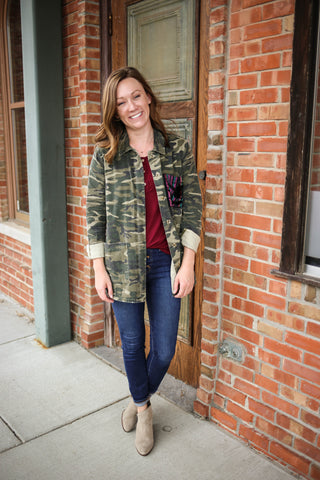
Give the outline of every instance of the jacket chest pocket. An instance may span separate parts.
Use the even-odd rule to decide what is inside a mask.
[[[181,208],[183,201],[183,193],[182,176],[176,176],[169,174],[163,174],[169,205],[169,206],[173,208]]]

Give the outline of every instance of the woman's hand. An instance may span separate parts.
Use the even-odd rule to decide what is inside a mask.
[[[188,295],[192,290],[194,286],[194,272],[195,252],[191,249],[185,247],[181,266],[175,278],[173,289],[173,293],[175,298],[182,298]]]
[[[113,296],[113,292],[111,280],[105,268],[104,262],[103,258],[97,258],[93,260],[93,264],[95,273],[95,287],[100,299],[106,302],[110,303],[114,303]]]

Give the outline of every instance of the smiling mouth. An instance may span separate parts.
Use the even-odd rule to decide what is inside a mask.
[[[140,112],[130,117],[131,119],[135,119],[141,116],[142,114],[142,112]]]

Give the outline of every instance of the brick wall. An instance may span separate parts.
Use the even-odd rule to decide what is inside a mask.
[[[96,295],[91,266],[86,253],[86,235],[85,202],[88,171],[94,148],[94,135],[100,122],[100,17],[98,1],[88,1],[74,0],[64,2],[63,10],[64,32],[65,119],[65,133],[67,180],[67,197],[70,283],[71,315],[72,325],[75,337],[86,347],[102,345],[104,337],[104,315],[103,306]]]
[[[228,2],[212,0],[211,5],[209,112],[209,131],[206,228],[206,237],[216,236],[216,266],[205,260],[205,284],[212,292],[221,289],[215,306],[207,302],[204,291],[203,324],[213,332],[219,332],[219,340],[231,339],[241,343],[246,351],[245,359],[241,364],[217,355],[217,341],[202,343],[202,376],[195,409],[201,414],[207,413],[210,419],[255,448],[307,478],[320,479],[320,442],[319,435],[320,377],[319,373],[320,359],[320,290],[276,277],[269,272],[279,267],[284,192],[291,70],[291,53],[293,33],[294,1],[232,0]]]
[[[31,311],[34,311],[33,300],[33,284],[32,277],[31,254],[31,250],[30,246],[25,244],[6,235],[0,234],[0,280],[1,290],[5,295],[9,296]]]

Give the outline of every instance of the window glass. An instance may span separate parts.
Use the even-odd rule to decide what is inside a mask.
[[[12,111],[12,121],[14,136],[14,150],[16,177],[17,210],[22,212],[29,213],[28,185],[27,172],[26,140],[25,133],[25,119],[24,108],[17,108]]]
[[[15,218],[28,222],[27,214],[29,213],[28,183],[27,176],[27,163],[26,146],[25,123],[24,95],[23,74],[22,39],[20,5],[20,0],[10,0],[8,3],[7,16],[7,33],[9,80],[10,91],[9,92],[9,111],[11,127],[11,146],[12,166],[11,170],[13,173],[12,184]]]
[[[318,44],[318,58],[316,70],[315,89],[314,99],[312,136],[311,140],[310,161],[309,190],[308,208],[306,234],[305,251],[305,261],[306,265],[305,272],[311,275],[320,276],[320,224],[319,220],[320,204],[320,86],[319,81],[320,77],[319,64],[319,41]]]
[[[21,17],[20,12],[20,0],[11,0],[8,5],[8,47],[9,53],[8,51],[10,73],[11,95],[11,102],[14,103],[24,101],[23,80],[22,55]]]

